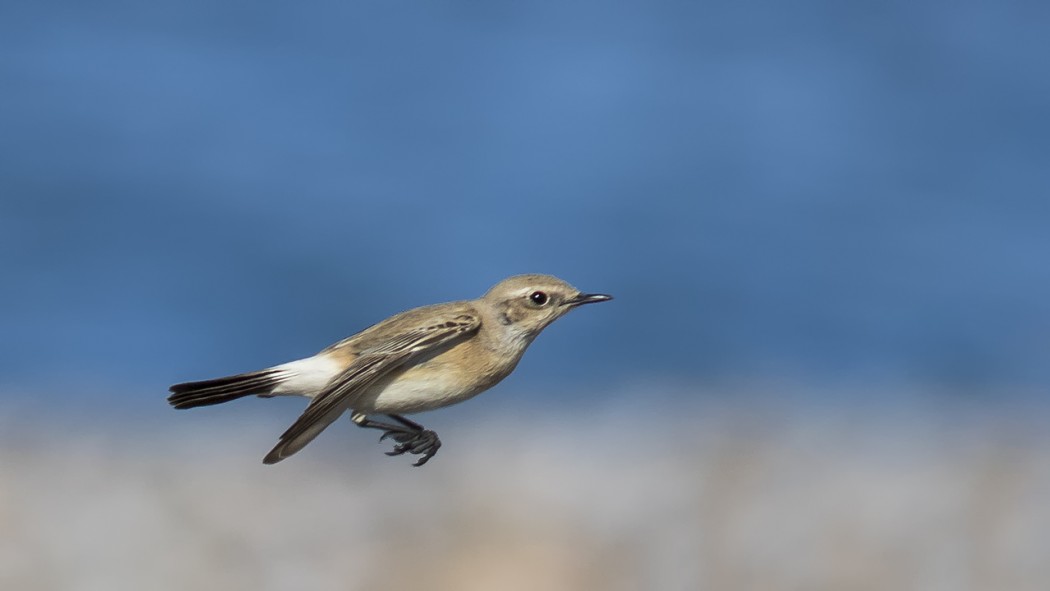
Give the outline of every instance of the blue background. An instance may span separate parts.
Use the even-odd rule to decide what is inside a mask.
[[[601,397],[603,388],[638,380],[730,381],[789,377],[808,384],[915,384],[961,397],[1042,396],[1050,382],[1050,75],[1046,3],[904,2],[844,5],[838,2],[501,2],[111,3],[17,3],[4,5],[0,26],[0,387],[41,404],[70,404],[87,395],[141,409],[162,406],[167,384],[264,367],[307,355],[396,311],[432,302],[475,297],[504,276],[525,272],[553,273],[585,290],[612,293],[617,301],[579,311],[544,334],[513,379],[541,401],[552,384],[589,384],[577,396]]]

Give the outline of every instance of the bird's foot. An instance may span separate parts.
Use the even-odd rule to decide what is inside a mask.
[[[424,428],[420,425],[402,416],[394,414],[386,415],[398,424],[394,424],[373,420],[361,412],[351,414],[351,420],[362,427],[384,430],[384,434],[380,438],[380,443],[390,437],[396,442],[395,448],[386,454],[390,456],[395,456],[407,453],[422,456],[413,464],[420,467],[436,454],[441,445],[440,440],[435,432]]]
[[[394,450],[385,453],[389,456],[396,456],[408,453],[422,456],[412,465],[420,467],[436,454],[441,445],[440,439],[434,431],[426,429],[399,429],[386,430],[380,438],[380,442],[391,437],[396,443]]]

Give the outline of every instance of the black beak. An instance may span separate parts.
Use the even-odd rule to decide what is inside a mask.
[[[573,306],[608,301],[613,299],[613,296],[602,294],[588,294],[582,293],[564,302],[564,305]]]

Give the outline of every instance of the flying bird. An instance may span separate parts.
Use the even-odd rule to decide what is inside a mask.
[[[171,386],[168,402],[178,410],[213,405],[252,395],[265,398],[288,395],[301,396],[311,399],[305,411],[280,437],[275,447],[264,457],[264,464],[274,464],[296,453],[347,411],[356,425],[383,431],[380,441],[391,438],[396,446],[386,455],[419,454],[414,466],[424,465],[442,445],[436,433],[403,416],[444,407],[471,398],[494,386],[513,371],[527,348],[545,327],[580,305],[612,300],[610,295],[582,293],[566,282],[550,275],[531,274],[510,277],[496,284],[480,298],[426,306],[399,313],[328,347],[313,356],[258,371]]]

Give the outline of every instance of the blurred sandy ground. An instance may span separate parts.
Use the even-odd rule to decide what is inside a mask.
[[[577,407],[552,417],[531,409],[514,416],[448,408],[426,423],[439,427],[445,446],[431,464],[415,470],[405,458],[385,458],[373,434],[341,421],[293,460],[268,468],[259,461],[297,409],[290,405],[257,412],[257,400],[212,411],[173,414],[171,422],[148,425],[118,418],[107,424],[15,411],[0,417],[0,590],[238,589],[490,590],[931,590],[1045,590],[1050,579],[1050,436],[1044,411],[926,405],[856,408],[765,404],[726,391],[723,404],[701,402],[682,412],[663,415],[640,394],[589,413]]]

